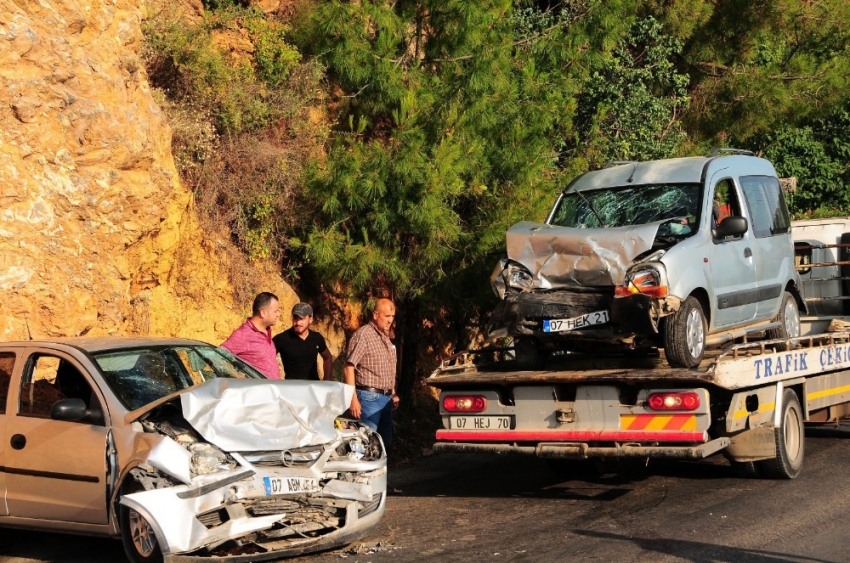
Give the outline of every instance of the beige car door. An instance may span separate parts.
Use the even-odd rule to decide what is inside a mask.
[[[90,409],[102,411],[102,402],[78,363],[67,355],[52,351],[33,351],[27,359],[19,385],[15,391],[14,414],[7,416],[5,438],[7,503],[10,516],[60,521],[107,524],[106,479],[107,474],[106,451],[107,429],[102,419],[74,422],[51,420],[50,409],[55,402],[68,398],[81,398]]]
[[[0,436],[2,436],[5,429],[6,421],[7,401],[10,384],[14,370],[17,354],[11,350],[0,350]],[[6,500],[6,476],[5,472],[0,472],[0,494],[2,494],[2,500],[0,500],[0,516],[4,516],[9,514]],[[4,440],[0,440],[0,467],[5,467],[6,463],[6,449]]]

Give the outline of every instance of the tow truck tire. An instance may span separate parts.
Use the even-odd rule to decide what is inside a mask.
[[[533,370],[542,368],[544,363],[544,356],[537,342],[533,338],[515,337],[514,344],[517,365],[520,370]]]
[[[799,475],[803,466],[804,450],[804,428],[802,411],[796,393],[789,388],[783,391],[781,420],[780,427],[775,429],[775,441],[776,457],[758,462],[759,468],[765,477],[776,479],[793,479]]]
[[[128,560],[132,563],[163,563],[163,557],[160,547],[153,529],[144,517],[134,510],[124,505],[119,505],[119,521],[122,543]]]
[[[779,327],[767,331],[766,335],[768,339],[787,339],[799,337],[801,332],[800,318],[799,311],[796,300],[792,294],[786,291],[784,293],[780,309],[775,321],[780,323]],[[777,347],[781,350],[785,350],[786,346],[784,344]]]
[[[698,366],[702,360],[706,345],[707,323],[702,307],[698,299],[690,295],[682,304],[679,310],[665,319],[664,341],[666,360],[671,367],[679,367],[690,368]]]

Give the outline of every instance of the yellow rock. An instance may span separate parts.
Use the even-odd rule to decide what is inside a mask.
[[[170,150],[171,134],[152,96],[139,59],[142,20],[148,15],[145,3],[132,0],[41,0],[37,2],[0,1],[0,106],[8,109],[0,114],[0,304],[0,340],[80,335],[139,334],[191,337],[219,344],[249,313],[250,303],[236,303],[228,275],[227,242],[213,243],[214,235],[202,231],[195,216],[191,193],[179,183]],[[270,265],[259,264],[251,282],[257,291],[269,290],[280,296],[285,314],[276,332],[289,325],[288,310],[298,299]],[[182,4],[197,15],[203,14],[201,1],[191,0]],[[234,41],[236,49],[246,49],[242,41]]]

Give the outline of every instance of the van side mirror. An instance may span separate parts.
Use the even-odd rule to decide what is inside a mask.
[[[719,225],[716,228],[716,234],[718,238],[735,237],[741,236],[747,232],[748,228],[748,223],[746,218],[742,217],[727,217],[721,221]]]

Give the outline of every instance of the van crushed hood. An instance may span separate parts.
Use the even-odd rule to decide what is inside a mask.
[[[509,228],[506,237],[508,258],[526,267],[532,274],[535,289],[553,289],[583,287],[608,287],[622,284],[627,270],[635,258],[651,249],[660,225],[667,221],[659,221],[653,223],[624,227],[597,229],[578,229],[531,222],[520,222]]]

